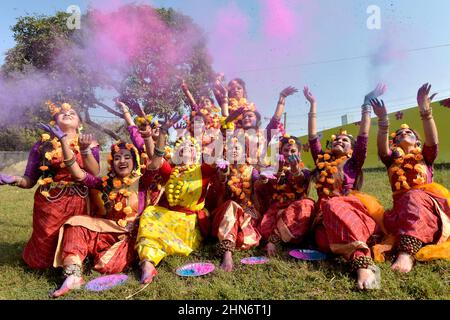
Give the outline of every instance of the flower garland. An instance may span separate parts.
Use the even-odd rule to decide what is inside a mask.
[[[158,126],[158,120],[153,121],[154,117],[151,115],[147,115],[144,117],[139,116],[135,118],[135,122],[138,127],[143,127],[147,124],[148,124],[152,127]]]
[[[193,180],[193,174],[196,169],[201,165],[197,163],[187,166],[178,166],[173,170],[167,183],[167,199],[171,207],[177,206],[184,197],[184,196],[188,190],[189,186],[188,182]]]
[[[254,103],[248,103],[247,99],[245,98],[241,98],[239,101],[235,98],[230,98],[229,101],[228,105],[229,111],[234,111],[240,108],[240,107],[244,107],[245,109],[245,111],[256,111],[256,107]]]
[[[129,222],[135,220],[135,215],[129,203],[129,198],[133,193],[128,190],[141,176],[141,158],[145,160],[144,152],[140,158],[137,149],[130,143],[125,144],[126,149],[134,151],[136,163],[137,163],[137,169],[132,170],[130,176],[118,179],[112,169],[113,156],[112,158],[112,151],[108,157],[108,173],[102,179],[103,190],[102,197],[104,205],[107,210],[103,211],[102,214],[107,215],[108,211],[114,209],[115,214],[121,218],[117,220],[117,224],[122,227],[126,227]],[[115,152],[120,152],[119,142],[113,145],[111,149]]]
[[[287,177],[287,173],[290,172],[290,166],[281,165],[278,174],[277,184],[274,187],[275,190],[273,194],[272,199],[280,203],[285,203],[296,199],[300,196],[305,192],[305,188],[297,185],[291,180]],[[301,161],[299,164],[299,168],[303,169],[305,164]],[[293,178],[292,174],[290,178]]]
[[[414,148],[410,153],[406,154],[402,148],[398,147],[393,143],[391,149],[392,151],[392,155],[394,159],[393,164],[389,167],[388,172],[392,187],[395,191],[405,191],[409,190],[413,187],[425,184],[427,180],[427,168],[423,160],[422,148],[418,147]],[[408,124],[402,124],[400,129],[409,129]],[[396,138],[396,131],[390,134],[392,138]]]
[[[327,196],[329,196],[336,188],[335,184],[336,180],[335,175],[339,171],[338,166],[352,156],[350,154],[344,155],[338,158],[336,158],[331,154],[331,150],[326,150],[324,154],[318,155],[316,162],[316,167],[319,171],[319,177],[317,181],[315,186],[318,192],[322,191],[321,192]]]
[[[251,176],[252,178],[252,166],[245,164],[238,167],[234,165],[230,165],[230,177],[228,182],[227,182],[229,190],[232,192],[232,198],[235,198],[242,205],[244,209],[253,205],[251,200],[252,190]]]

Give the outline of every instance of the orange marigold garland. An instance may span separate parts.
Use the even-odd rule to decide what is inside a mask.
[[[335,188],[336,176],[339,170],[338,167],[341,163],[345,162],[351,155],[345,155],[340,157],[336,159],[334,155],[332,155],[330,150],[326,150],[324,154],[318,155],[316,162],[316,166],[319,171],[319,176],[316,182],[316,189],[324,194],[328,196],[332,193]]]
[[[232,194],[232,198],[236,199],[236,202],[240,203],[243,208],[251,207],[253,204],[251,200],[252,190],[252,180],[251,182],[253,167],[246,164],[238,166],[230,165],[230,175],[229,179],[227,183],[228,187]]]

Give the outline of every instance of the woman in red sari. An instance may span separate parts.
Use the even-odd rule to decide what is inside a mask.
[[[425,142],[422,148],[422,143],[417,133],[404,123],[392,136],[392,148],[390,148],[388,135],[389,121],[383,101],[372,100],[372,105],[379,120],[378,143],[378,155],[387,168],[393,194],[393,208],[384,214],[384,224],[388,232],[395,237],[395,249],[397,256],[392,266],[393,270],[406,273],[412,270],[416,256],[426,257],[427,247],[436,247],[448,241],[450,236],[450,195],[447,189],[433,181],[433,163],[438,153],[438,132],[432,115],[431,102],[435,94],[429,97],[431,86],[425,83],[418,91],[417,99],[425,135]]]
[[[68,170],[63,163],[63,157],[60,143],[55,139],[51,140],[49,134],[43,134],[41,141],[36,143],[30,152],[24,176],[12,176],[0,175],[0,184],[8,184],[27,189],[39,184],[34,197],[33,220],[33,232],[23,252],[23,258],[27,265],[34,269],[43,269],[52,267],[58,236],[58,231],[65,221],[69,218],[76,215],[85,215],[89,213],[88,202],[88,188],[73,180]],[[78,164],[87,171],[95,175],[99,173],[99,149],[97,143],[91,143],[92,137],[80,135],[81,122],[77,113],[69,104],[63,103],[60,108],[50,102],[47,104],[55,122],[67,136],[68,142]]]
[[[355,191],[360,189],[359,183],[362,173],[362,169],[367,153],[368,136],[370,125],[370,99],[380,95],[386,90],[384,86],[380,85],[373,91],[366,96],[362,109],[362,116],[359,134],[356,140],[345,131],[340,133],[332,138],[330,149],[323,151],[316,129],[316,101],[306,86],[304,90],[304,95],[311,105],[308,125],[309,143],[312,155],[316,165],[316,186],[319,198],[317,204],[317,215],[313,226],[315,233],[316,244],[321,251],[340,255],[350,262],[351,269],[357,273],[357,285],[359,289],[372,289],[377,287],[377,270],[371,257],[368,241],[376,233],[377,225],[373,215],[382,209],[375,198]]]
[[[296,243],[301,242],[310,230],[314,216],[314,200],[307,197],[311,174],[309,170],[305,168],[300,159],[300,153],[301,143],[297,138],[286,135],[280,140],[280,164],[275,179],[266,180],[262,190],[259,191],[259,198],[270,198],[270,206],[265,212],[258,228],[264,240],[267,241],[266,249],[269,256],[276,254],[277,250],[277,245],[283,243]]]

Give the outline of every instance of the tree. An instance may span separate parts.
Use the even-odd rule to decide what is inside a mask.
[[[21,79],[43,78],[43,81],[30,81],[40,88],[32,90],[34,98],[20,104],[28,126],[42,120],[45,115],[41,107],[47,98],[59,102],[68,101],[81,110],[87,123],[117,139],[118,134],[91,121],[89,111],[94,108],[102,108],[118,117],[122,116],[111,99],[104,101],[101,96],[120,97],[132,105],[138,105],[148,113],[165,120],[175,111],[182,111],[187,105],[180,88],[178,77],[183,77],[189,84],[193,92],[198,95],[208,92],[213,73],[204,34],[191,18],[171,9],[155,9],[148,5],[139,5],[131,4],[120,7],[116,11],[107,13],[96,10],[90,10],[82,16],[81,30],[69,30],[66,24],[68,14],[59,12],[52,16],[22,16],[12,28],[17,45],[6,53],[5,64],[0,68],[4,81],[15,81],[19,75]]]

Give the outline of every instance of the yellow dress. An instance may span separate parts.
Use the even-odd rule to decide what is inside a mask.
[[[161,206],[149,206],[144,211],[140,219],[140,223],[137,237],[136,248],[141,262],[145,260],[151,261],[156,266],[166,256],[175,254],[187,256],[194,250],[198,248],[202,239],[199,227],[198,219],[196,214],[189,214],[179,211],[174,211]],[[180,186],[176,195],[177,199],[176,205],[192,211],[204,210],[204,201],[198,203],[203,190],[201,166],[197,164],[194,168],[180,173],[180,177],[176,177],[178,173],[176,168],[172,174],[171,178],[176,178]],[[169,191],[175,187],[172,179],[167,182],[165,189],[167,198],[174,195]]]

